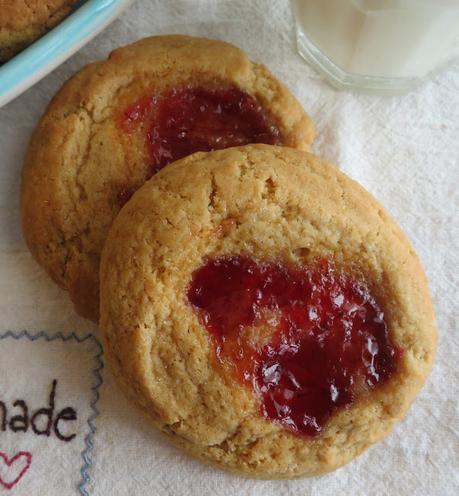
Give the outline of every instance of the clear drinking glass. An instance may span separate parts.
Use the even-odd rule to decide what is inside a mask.
[[[407,91],[417,86],[435,71],[459,55],[459,0],[292,0],[295,13],[298,49],[301,55],[314,66],[336,87],[383,93],[394,93]]]

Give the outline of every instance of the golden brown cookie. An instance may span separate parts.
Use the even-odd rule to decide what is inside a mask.
[[[403,418],[430,371],[436,348],[436,328],[426,279],[416,254],[401,230],[369,193],[330,164],[306,152],[261,144],[206,153],[197,153],[166,167],[136,192],[114,221],[106,242],[101,261],[101,324],[107,359],[123,390],[179,447],[204,460],[251,477],[288,478],[321,474],[345,464],[386,435]]]
[[[114,51],[106,61],[89,65],[68,81],[53,100],[34,133],[25,162],[22,193],[22,215],[25,237],[33,255],[59,285],[68,291],[79,313],[94,320],[98,317],[99,258],[109,227],[120,209],[136,189],[158,170],[169,162],[198,150],[203,151],[256,142],[277,144],[306,149],[313,139],[314,130],[312,122],[292,94],[261,65],[252,63],[241,50],[224,42],[184,36],[164,36],[144,39],[132,45]]]
[[[79,0],[11,0],[9,1],[0,1],[0,63],[5,62],[22,50],[55,26],[70,12],[72,8]]]

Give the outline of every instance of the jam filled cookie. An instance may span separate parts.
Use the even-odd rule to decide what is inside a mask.
[[[5,62],[22,50],[55,26],[70,12],[72,8],[79,0],[11,0],[4,2],[0,2],[0,63]]]
[[[101,322],[107,358],[123,390],[177,445],[202,459],[251,477],[286,478],[324,473],[345,464],[386,435],[404,415],[430,372],[436,345],[434,315],[423,270],[408,240],[390,217],[366,191],[329,164],[306,152],[273,146],[256,145],[196,154],[178,161],[160,172],[134,195],[113,223],[102,255],[101,272]]]
[[[34,133],[26,159],[23,175],[22,212],[25,237],[34,256],[60,286],[68,291],[79,313],[94,320],[98,318],[99,258],[108,230],[117,213],[135,191],[149,178],[168,163],[197,151],[205,151],[252,143],[266,143],[307,149],[313,138],[313,124],[292,94],[261,65],[252,63],[241,50],[224,42],[183,36],[151,37],[113,52],[107,61],[96,63],[85,68],[70,80],[55,97]]]

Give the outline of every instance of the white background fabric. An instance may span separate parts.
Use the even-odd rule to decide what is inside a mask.
[[[72,335],[65,341],[58,336],[19,333],[14,335],[1,333],[0,352],[1,401],[7,406],[7,427],[3,432],[3,407],[0,413],[0,451],[10,459],[19,453],[29,453],[31,465],[11,490],[11,494],[36,495],[59,495],[75,494],[81,480],[81,469],[86,465],[81,454],[87,450],[86,440],[92,429],[92,419],[96,413],[92,406],[98,395],[94,388],[100,381],[96,371],[102,364],[98,358],[102,349],[92,337],[79,341]],[[7,463],[0,463],[0,477],[4,482],[12,484],[20,474],[26,460],[23,455],[8,467]],[[23,405],[12,405],[19,400]],[[0,494],[6,489],[0,487]]]
[[[113,48],[152,34],[183,33],[224,39],[240,46],[256,61],[264,63],[291,88],[317,124],[317,137],[312,150],[331,161],[370,190],[404,228],[419,254],[428,276],[437,314],[440,337],[438,355],[433,372],[425,388],[407,416],[390,437],[344,468],[324,477],[297,481],[260,481],[246,480],[206,466],[185,456],[172,447],[153,430],[139,412],[122,398],[108,373],[104,374],[91,473],[90,495],[240,495],[359,495],[446,496],[459,494],[459,332],[458,328],[459,260],[459,63],[455,63],[419,90],[402,97],[375,97],[339,92],[329,87],[296,53],[291,8],[286,0],[177,0],[161,1],[139,0],[119,20],[66,63],[26,93],[0,111],[0,331],[23,329],[85,333],[98,331],[93,325],[76,316],[65,294],[55,287],[28,254],[21,235],[19,220],[19,193],[21,164],[30,133],[51,97],[66,79],[86,63],[105,57]],[[34,356],[18,347],[17,364],[33,360]],[[2,376],[0,380],[1,389],[14,387]],[[19,484],[10,494],[25,495]],[[52,474],[43,472],[42,477],[52,478]],[[0,452],[4,440],[0,432]],[[82,396],[88,388],[82,383]]]

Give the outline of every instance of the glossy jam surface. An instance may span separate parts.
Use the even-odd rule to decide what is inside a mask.
[[[123,112],[121,125],[126,132],[131,133],[140,130],[145,134],[145,140],[151,161],[149,175],[152,175],[169,163],[198,151],[209,151],[253,143],[282,144],[280,132],[273,118],[255,98],[235,87],[223,88],[186,87],[148,96],[138,101]]]
[[[245,257],[235,256],[209,261],[195,272],[188,290],[188,299],[212,337],[219,366],[228,367],[240,381],[251,385],[261,398],[261,412],[265,417],[279,422],[285,427],[300,434],[313,436],[321,433],[328,419],[336,409],[351,404],[359,394],[372,389],[389,378],[396,369],[399,351],[391,344],[383,313],[366,284],[335,268],[331,262],[325,260],[310,266],[290,266],[278,263],[260,262]]]

